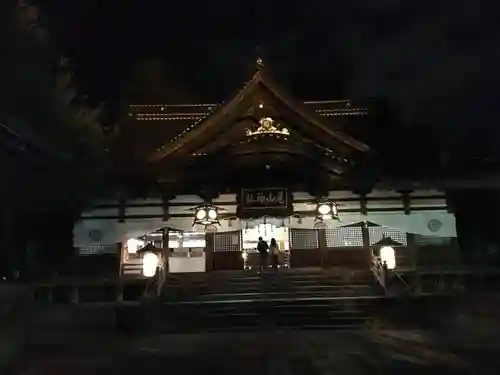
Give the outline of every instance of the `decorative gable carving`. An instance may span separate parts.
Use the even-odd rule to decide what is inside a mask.
[[[290,134],[288,129],[284,127],[280,127],[279,125],[274,125],[274,120],[270,117],[263,117],[259,122],[260,126],[255,130],[247,129],[246,134],[248,136],[260,135],[267,134],[271,134],[288,135]]]

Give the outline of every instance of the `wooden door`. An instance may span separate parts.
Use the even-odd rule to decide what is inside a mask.
[[[311,267],[321,267],[322,261],[322,253],[319,246],[318,230],[314,229],[290,229],[289,232],[290,240],[289,238],[290,250],[290,265],[292,268]]]
[[[241,253],[241,231],[233,231],[231,232],[215,233],[214,238],[213,261],[213,270],[243,270],[243,259]]]

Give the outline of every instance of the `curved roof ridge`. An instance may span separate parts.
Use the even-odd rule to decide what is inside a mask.
[[[229,113],[240,104],[245,97],[260,84],[264,85],[271,93],[304,120],[314,125],[341,142],[348,145],[353,148],[363,152],[370,150],[369,146],[340,131],[334,130],[322,123],[320,119],[315,119],[315,113],[310,114],[305,110],[300,108],[301,104],[297,103],[279,89],[279,87],[265,72],[263,64],[258,62],[257,68],[253,75],[229,100],[222,102],[210,111],[204,116],[198,119],[183,131],[158,148],[149,158],[151,162],[159,160],[179,149],[189,141],[202,135],[204,128],[212,125],[218,121],[220,117]],[[205,125],[204,127],[199,125]]]

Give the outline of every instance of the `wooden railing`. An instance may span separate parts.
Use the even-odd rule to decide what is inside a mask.
[[[387,289],[388,273],[387,264],[383,264],[378,256],[376,256],[375,252],[372,251],[372,259],[371,270],[375,278],[383,289],[384,293],[387,293]]]
[[[341,267],[362,270],[368,270],[371,265],[371,249],[366,247],[331,247],[325,249],[322,264],[323,268]]]
[[[401,274],[418,270],[423,270],[429,268],[447,268],[451,269],[460,267],[463,264],[460,256],[460,251],[458,247],[451,245],[413,245],[406,247],[394,247],[395,252],[396,270]]]
[[[408,284],[398,271],[398,269],[396,268],[389,270],[386,262],[381,260],[374,250],[372,250],[372,263],[371,270],[375,278],[383,289],[386,294],[388,293],[389,289],[389,282],[396,280],[402,286],[404,291],[408,290],[409,286]]]

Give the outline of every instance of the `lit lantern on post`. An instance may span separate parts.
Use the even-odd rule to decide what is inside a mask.
[[[137,252],[141,257],[141,268],[143,276],[149,278],[154,277],[157,273],[158,269],[162,266],[161,255],[161,250],[152,245],[153,244],[148,243],[148,244]]]
[[[219,215],[218,212],[218,208],[212,205],[208,204],[204,204],[195,208],[195,211],[193,225],[200,224],[206,226],[212,226],[218,224],[220,224],[218,219]]]
[[[396,241],[389,237],[384,237],[374,245],[379,249],[379,253],[380,261],[388,270],[392,270],[396,268],[396,264],[395,247],[401,246],[402,244]]]
[[[251,269],[251,268],[248,262],[248,257],[249,255],[247,251],[243,250],[241,254],[243,261],[243,267],[245,271],[247,271]]]

